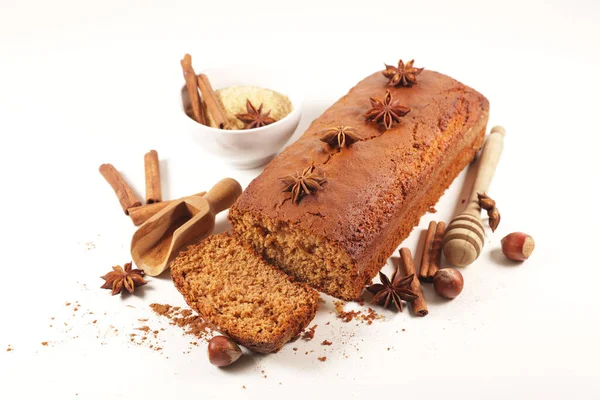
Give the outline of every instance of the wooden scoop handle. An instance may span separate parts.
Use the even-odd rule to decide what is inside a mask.
[[[232,206],[233,204],[243,191],[240,185],[236,180],[229,178],[225,178],[215,184],[204,197],[209,203],[214,214],[216,214]]]
[[[491,182],[503,150],[503,144],[505,129],[499,126],[492,127],[491,133],[487,139],[480,158],[478,170],[469,201],[465,209],[464,213],[479,217],[481,210],[479,204],[477,193],[484,193],[488,191]]]

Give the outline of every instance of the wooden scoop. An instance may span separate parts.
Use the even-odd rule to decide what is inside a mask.
[[[197,242],[211,234],[215,225],[215,215],[231,206],[243,191],[238,182],[230,178],[225,178],[217,183],[204,197],[196,195],[183,198],[173,202],[145,222],[134,234],[131,243],[131,256],[137,267],[143,269],[148,275],[155,276],[163,272],[184,246]]]
[[[471,264],[481,253],[484,243],[485,232],[480,216],[481,212],[477,194],[487,192],[503,149],[503,143],[505,131],[501,126],[492,127],[491,133],[487,139],[481,154],[477,173],[469,201],[464,211],[455,217],[448,226],[445,234],[443,251],[447,261],[456,266],[463,267]]]

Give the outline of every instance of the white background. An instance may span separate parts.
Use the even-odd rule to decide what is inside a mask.
[[[600,319],[598,242],[598,150],[600,6],[594,1],[392,1],[388,2],[262,1],[32,1],[0,0],[0,216],[2,280],[0,322],[0,398],[203,398],[362,398],[375,395],[409,399],[599,398]],[[401,59],[415,58],[417,65],[448,74],[485,94],[491,102],[490,125],[506,126],[505,150],[490,193],[498,202],[503,221],[495,234],[488,232],[486,247],[478,262],[464,270],[465,290],[454,302],[441,301],[427,288],[431,314],[422,319],[377,309],[386,317],[370,326],[335,321],[330,298],[314,320],[320,325],[312,342],[299,341],[274,355],[247,357],[231,370],[220,370],[207,363],[204,344],[190,348],[190,339],[150,312],[149,302],[184,304],[168,279],[153,279],[138,296],[111,297],[98,277],[115,265],[129,261],[128,245],[135,228],[123,214],[112,191],[96,170],[101,163],[112,162],[143,196],[143,154],[153,148],[160,152],[164,198],[175,198],[208,188],[223,176],[236,177],[244,186],[261,171],[236,171],[205,154],[187,137],[176,97],[182,82],[179,60],[186,51],[193,55],[196,70],[218,65],[242,63],[279,66],[305,87],[306,105],[296,136],[361,78]],[[500,238],[513,231],[527,231],[538,244],[531,259],[518,267],[505,262],[498,250]],[[427,214],[404,244],[415,251],[419,237],[431,219],[450,220],[459,202],[464,172],[438,204],[438,214]],[[149,325],[166,327],[162,353],[129,343],[128,334],[139,325],[138,318],[150,318]],[[75,317],[65,302],[81,302]],[[335,343],[329,348],[318,344],[325,338]]]

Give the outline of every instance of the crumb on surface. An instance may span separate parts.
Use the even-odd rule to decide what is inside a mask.
[[[366,323],[367,325],[371,325],[374,320],[379,319],[383,319],[383,316],[380,315],[374,310],[370,306],[366,312],[353,310],[349,311],[344,311],[344,307],[346,303],[342,301],[335,301],[334,305],[338,318],[342,319],[342,321],[348,323],[355,319],[362,323]]]
[[[43,341],[41,342],[42,346],[48,346],[49,342],[47,341]]]
[[[313,339],[315,335],[315,331],[318,325],[315,324],[315,325],[311,327],[306,331],[302,334],[302,339],[309,341]]]
[[[321,343],[321,345],[331,346],[332,344],[332,342],[327,340],[323,340]]]
[[[318,360],[322,362],[324,362],[328,359],[327,358],[326,356],[321,356],[323,357],[318,357]]]

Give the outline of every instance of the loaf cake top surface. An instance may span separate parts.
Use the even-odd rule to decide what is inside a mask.
[[[267,217],[339,243],[353,259],[359,258],[369,244],[376,240],[394,214],[418,192],[420,183],[431,175],[432,169],[443,160],[445,151],[454,141],[466,136],[472,127],[481,127],[481,121],[487,121],[489,106],[487,99],[476,91],[445,75],[425,69],[418,77],[418,84],[408,87],[388,87],[388,79],[379,72],[372,74],[359,83],[315,120],[298,140],[287,148],[266,167],[262,174],[252,181],[233,207],[232,213],[251,213]],[[371,108],[370,97],[384,99],[386,90],[390,90],[392,98],[412,110],[390,129],[386,131],[383,125],[367,121],[363,115]],[[315,165],[315,171],[327,179],[322,189],[303,197],[299,204],[292,203],[290,192],[283,192],[285,185],[279,178],[302,171],[310,165]],[[325,130],[341,125],[353,127],[360,140],[346,148],[336,150],[320,140]]]

